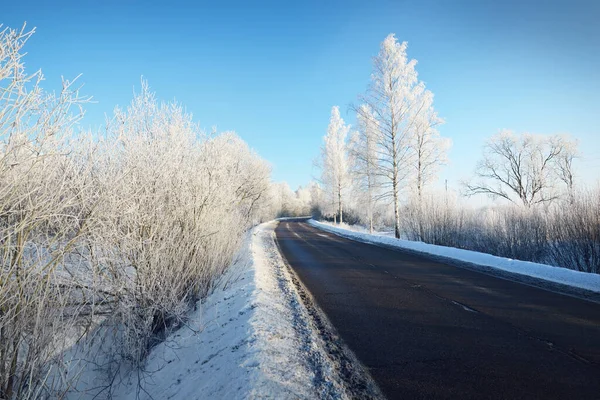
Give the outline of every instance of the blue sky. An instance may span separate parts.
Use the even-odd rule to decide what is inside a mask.
[[[82,73],[83,93],[92,95],[97,103],[88,105],[84,126],[99,127],[115,105],[127,105],[143,74],[160,99],[181,101],[205,129],[234,130],[273,165],[274,179],[287,181],[292,187],[307,183],[316,172],[312,166],[327,127],[331,107],[339,104],[343,117],[353,124],[354,118],[348,107],[368,85],[372,59],[385,36],[393,31],[399,40],[409,42],[408,55],[419,60],[417,71],[435,95],[435,107],[446,122],[439,131],[454,141],[450,164],[441,176],[453,187],[471,175],[485,139],[503,128],[539,133],[570,133],[579,139],[584,158],[579,164],[581,178],[590,183],[598,181],[600,168],[600,4],[597,0],[500,1],[482,0],[458,1],[323,1],[273,2],[81,1],[15,1],[2,5],[0,23],[16,28],[25,21],[38,31],[28,44],[26,61],[30,71],[41,67],[47,79],[46,87],[56,88],[61,76],[72,77]]]

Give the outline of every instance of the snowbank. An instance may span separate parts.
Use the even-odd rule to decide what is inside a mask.
[[[311,219],[309,223],[317,228],[351,239],[374,244],[381,244],[402,249],[406,249],[467,262],[476,265],[480,265],[562,284],[600,293],[600,274],[586,273],[548,265],[505,258],[478,252],[412,241],[397,239],[386,234],[370,234],[365,232],[341,228],[328,223],[319,222]]]
[[[221,280],[217,289],[191,314],[186,326],[173,333],[167,340],[152,350],[141,378],[139,372],[134,372],[113,391],[113,398],[120,399],[148,398],[161,399],[223,399],[274,398],[279,399],[348,398],[334,363],[328,359],[322,343],[311,325],[310,319],[274,242],[274,229],[277,223],[271,222],[256,227],[249,237],[239,259]]]

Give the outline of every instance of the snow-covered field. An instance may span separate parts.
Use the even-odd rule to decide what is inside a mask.
[[[132,372],[114,391],[113,398],[120,399],[148,398],[161,399],[321,399],[350,398],[334,361],[328,357],[323,341],[314,326],[275,244],[274,231],[277,221],[256,226],[247,240],[238,260],[221,280],[216,290],[191,314],[187,325],[174,333],[151,351],[139,388],[139,372]]]
[[[413,241],[404,240],[395,238],[387,232],[370,234],[362,228],[345,225],[341,227],[328,223],[316,221],[311,219],[308,223],[323,230],[348,238],[368,243],[379,244],[431,254],[437,256],[449,258],[469,263],[476,266],[485,266],[512,273],[524,275],[557,283],[600,293],[600,274],[586,273],[548,265],[494,256],[489,254]]]

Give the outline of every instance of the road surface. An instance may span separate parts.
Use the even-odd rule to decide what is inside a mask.
[[[600,399],[600,304],[514,282],[471,270],[445,264],[422,255],[379,247],[342,238],[315,228],[303,221],[282,221],[276,230],[277,241],[284,256],[347,345],[367,368],[388,399],[442,398],[465,399]]]

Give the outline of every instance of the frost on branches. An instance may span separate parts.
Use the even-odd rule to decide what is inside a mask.
[[[145,82],[127,109],[117,109],[101,134],[79,132],[76,124],[84,114],[80,106],[86,102],[72,82],[64,80],[62,90],[56,95],[46,93],[40,88],[41,72],[28,75],[24,69],[22,48],[34,31],[0,30],[0,258],[0,399],[58,397],[78,387],[77,381],[90,367],[106,374],[105,386],[98,389],[110,395],[110,385],[121,366],[140,367],[150,349],[174,328],[186,322],[186,313],[213,288],[214,281],[229,266],[245,232],[253,225],[272,216],[268,196],[270,188],[270,166],[233,133],[206,135],[178,103],[159,103]],[[77,343],[82,352],[67,358],[65,350]]]
[[[343,222],[343,213],[346,191],[350,184],[349,165],[346,140],[351,126],[346,125],[340,115],[339,107],[334,106],[331,111],[331,115],[327,133],[323,140],[324,142],[321,149],[321,154],[318,164],[321,170],[321,181],[329,198],[329,203],[334,211],[332,214],[336,215],[340,223]]]
[[[577,155],[577,141],[565,135],[546,136],[530,134],[518,135],[511,131],[505,130],[493,136],[485,143],[483,159],[479,161],[476,172],[476,181],[472,183],[465,183],[467,195],[484,194],[494,198],[502,198],[516,204],[521,204],[527,208],[539,204],[548,204],[561,197],[561,183],[567,191],[569,199],[573,202],[574,179],[573,162]]]
[[[406,53],[407,42],[399,43],[392,33],[382,42],[378,56],[374,59],[371,83],[365,95],[361,96],[361,101],[364,105],[356,110],[360,121],[371,121],[376,128],[377,144],[374,151],[375,161],[366,165],[373,166],[379,179],[380,197],[391,201],[394,211],[394,229],[396,237],[400,237],[400,208],[402,197],[402,189],[412,182],[418,197],[421,198],[424,186],[435,178],[435,172],[439,166],[444,164],[449,142],[441,138],[434,128],[442,122],[433,108],[433,95],[418,78],[416,70],[416,60],[409,60]]]
[[[355,188],[366,200],[366,216],[368,220],[370,233],[374,231],[374,208],[379,195],[379,190],[381,179],[378,169],[378,146],[380,142],[380,132],[378,123],[369,106],[362,104],[357,114],[358,130],[353,133],[350,141],[349,150],[351,157],[351,170]]]

